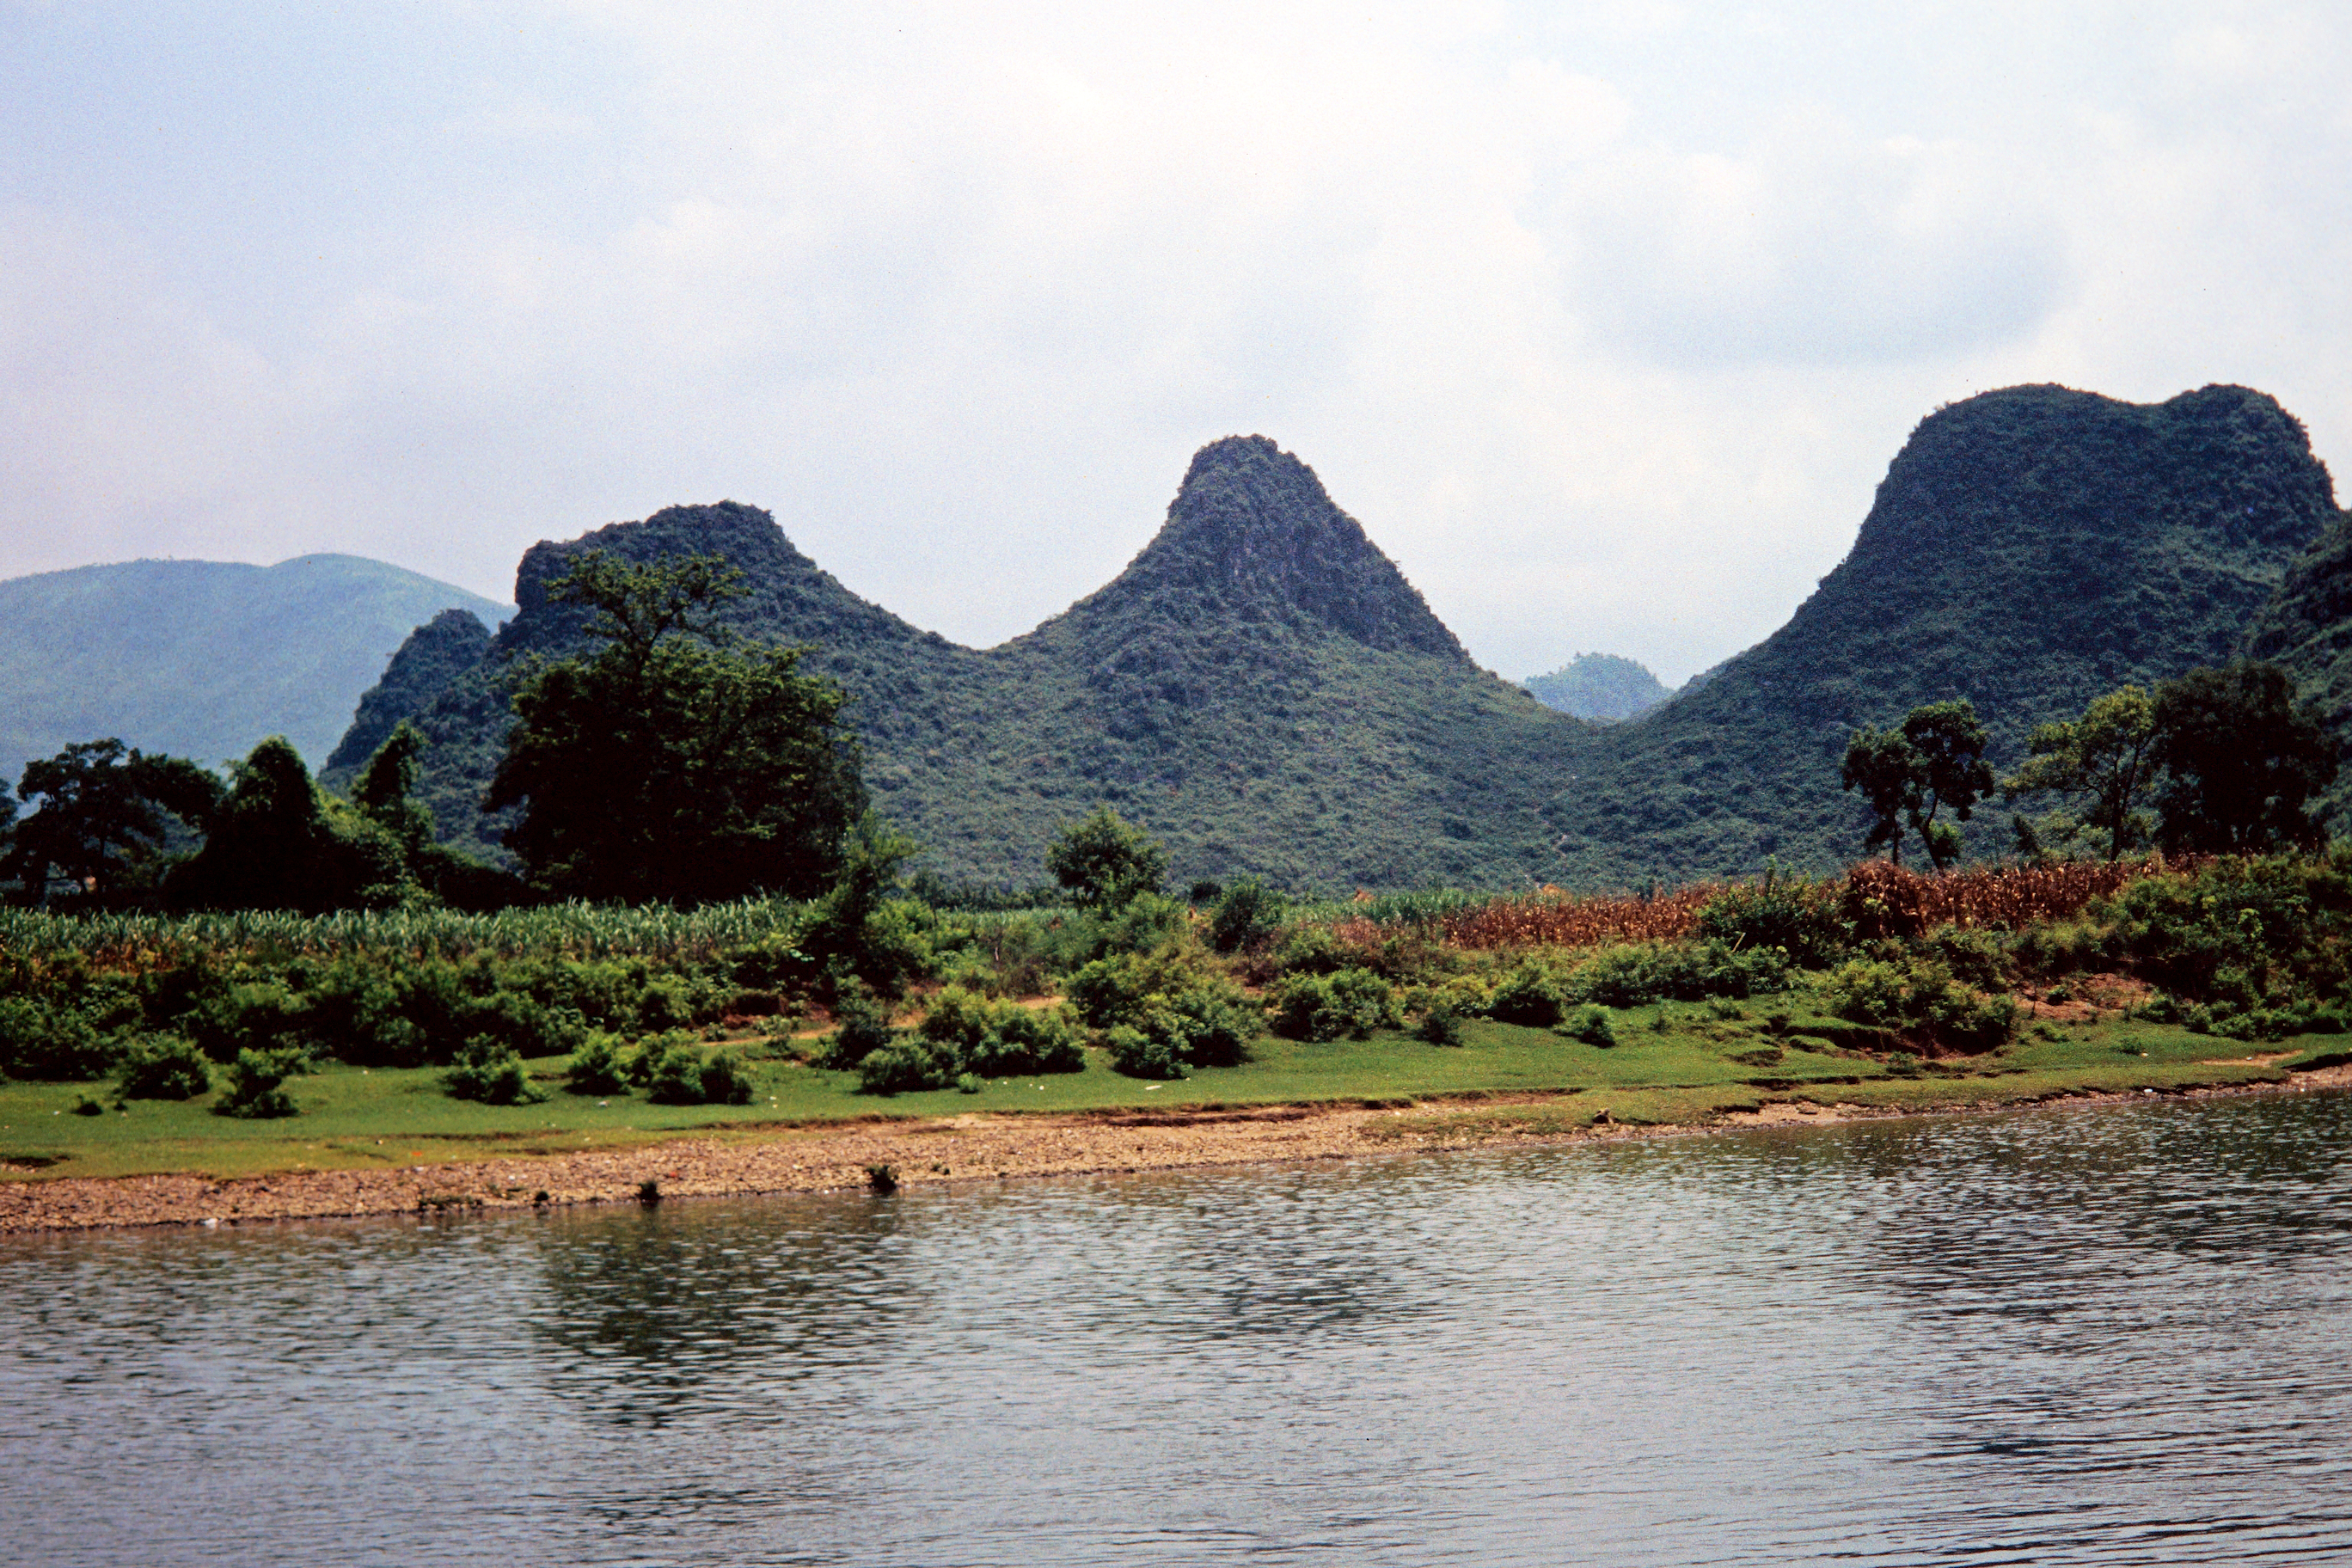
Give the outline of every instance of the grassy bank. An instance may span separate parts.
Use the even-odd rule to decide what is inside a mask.
[[[1119,1075],[1094,1050],[1082,1071],[985,1081],[976,1093],[936,1089],[881,1099],[858,1092],[858,1073],[812,1067],[755,1037],[742,1040],[755,1089],[750,1105],[654,1105],[641,1094],[577,1095],[562,1090],[564,1058],[541,1058],[527,1064],[551,1097],[537,1104],[495,1106],[449,1097],[437,1069],[329,1066],[287,1081],[300,1115],[248,1121],[210,1114],[218,1092],[184,1101],[138,1100],[92,1115],[75,1113],[103,1084],[0,1085],[0,1170],[16,1179],[196,1172],[220,1178],[306,1170],[389,1169],[447,1162],[640,1145],[681,1137],[789,1138],[794,1129],[862,1119],[1360,1101],[1423,1102],[1400,1129],[1514,1125],[1538,1131],[1613,1122],[1692,1124],[1774,1100],[1898,1109],[2021,1102],[2063,1095],[2278,1081],[2299,1053],[2238,1044],[2173,1026],[2115,1017],[2028,1026],[2010,1046],[1979,1057],[1941,1063],[1895,1064],[1842,1047],[1809,1027],[1841,1033],[1840,1021],[1798,1009],[1777,1032],[1765,1020],[1803,1000],[1789,995],[1750,999],[1732,1017],[1682,1005],[1612,1010],[1619,1044],[1604,1049],[1538,1028],[1471,1019],[1458,1047],[1432,1047],[1393,1028],[1327,1044],[1265,1038],[1244,1063],[1158,1083]]]

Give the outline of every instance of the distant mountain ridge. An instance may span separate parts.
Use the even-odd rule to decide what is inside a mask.
[[[351,722],[354,707],[414,628],[445,610],[495,620],[507,611],[494,602],[403,568],[349,555],[314,553],[267,567],[236,563],[151,560],[83,567],[0,581],[0,772],[13,786],[27,761],[54,754],[70,742],[117,735],[133,747],[185,755],[215,767],[272,733],[285,733],[312,763],[321,763]]]
[[[677,508],[529,552],[518,578],[519,616],[461,669],[387,691],[375,718],[404,703],[430,734],[429,786],[445,830],[460,837],[496,831],[471,813],[509,723],[499,674],[516,655],[580,647],[577,618],[543,600],[546,577],[592,545],[636,560],[714,549],[743,567],[754,592],[730,614],[747,634],[816,646],[812,662],[848,688],[877,805],[928,845],[928,864],[953,879],[1027,884],[1057,826],[1106,801],[1164,837],[1180,879],[1255,873],[1302,889],[1424,884],[1620,886],[1785,865],[1824,869],[1851,858],[1861,842],[1860,806],[1837,788],[1837,758],[1851,730],[1947,695],[1972,696],[2009,762],[2032,727],[2126,680],[2154,680],[2234,651],[2293,563],[2336,517],[2331,483],[2295,420],[2261,393],[2218,386],[2142,406],[2056,386],[1990,392],[1930,415],[1896,456],[1851,552],[1780,631],[1644,717],[1601,728],[1565,716],[1475,666],[1424,601],[1302,462],[1262,437],[1228,437],[1196,454],[1160,531],[1117,579],[1024,636],[985,651],[958,647],[855,596],[793,547],[768,514],[742,505]],[[1999,822],[1980,816],[1971,840],[1981,853],[2005,847]]]

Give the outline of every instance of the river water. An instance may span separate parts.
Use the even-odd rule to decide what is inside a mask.
[[[2352,1561],[2352,1097],[2307,1094],[1183,1174],[557,1214],[25,1238],[0,1244],[0,1559],[23,1563],[2218,1563]]]

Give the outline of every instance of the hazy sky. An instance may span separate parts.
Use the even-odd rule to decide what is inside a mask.
[[[2352,458],[2352,22],[2333,5],[967,5],[418,0],[297,6],[0,1],[0,576],[145,554],[265,561],[330,549],[378,556],[505,598],[523,547],[681,501],[752,501],[853,589],[961,642],[1001,641],[1102,584],[1150,537],[1195,447],[1225,433],[1265,433],[1311,464],[1485,664],[1517,678],[1590,648],[1636,656],[1675,681],[1768,635],[1843,553],[1905,435],[1939,403],[2030,380],[2150,401],[2217,380],[2263,387],[2306,422],[2323,459]]]

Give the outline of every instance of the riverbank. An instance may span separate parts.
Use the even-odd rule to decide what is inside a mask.
[[[1328,1160],[1407,1150],[1623,1140],[1705,1133],[1760,1125],[1829,1125],[1862,1119],[1982,1112],[2030,1104],[2126,1102],[2159,1093],[2139,1089],[1903,1106],[1785,1099],[1713,1113],[1696,1121],[1631,1125],[1600,1119],[1574,1093],[1454,1100],[1397,1105],[1191,1107],[1058,1115],[986,1113],[790,1128],[747,1127],[633,1147],[433,1163],[395,1170],[311,1170],[224,1180],[191,1173],[17,1181],[0,1185],[0,1233],[173,1225],[216,1226],[278,1220],[642,1202],[649,1191],[664,1199],[842,1190],[869,1186],[871,1168],[888,1165],[900,1186]],[[2352,1088],[2352,1064],[2290,1074],[2282,1081],[2163,1090],[2172,1100]]]

